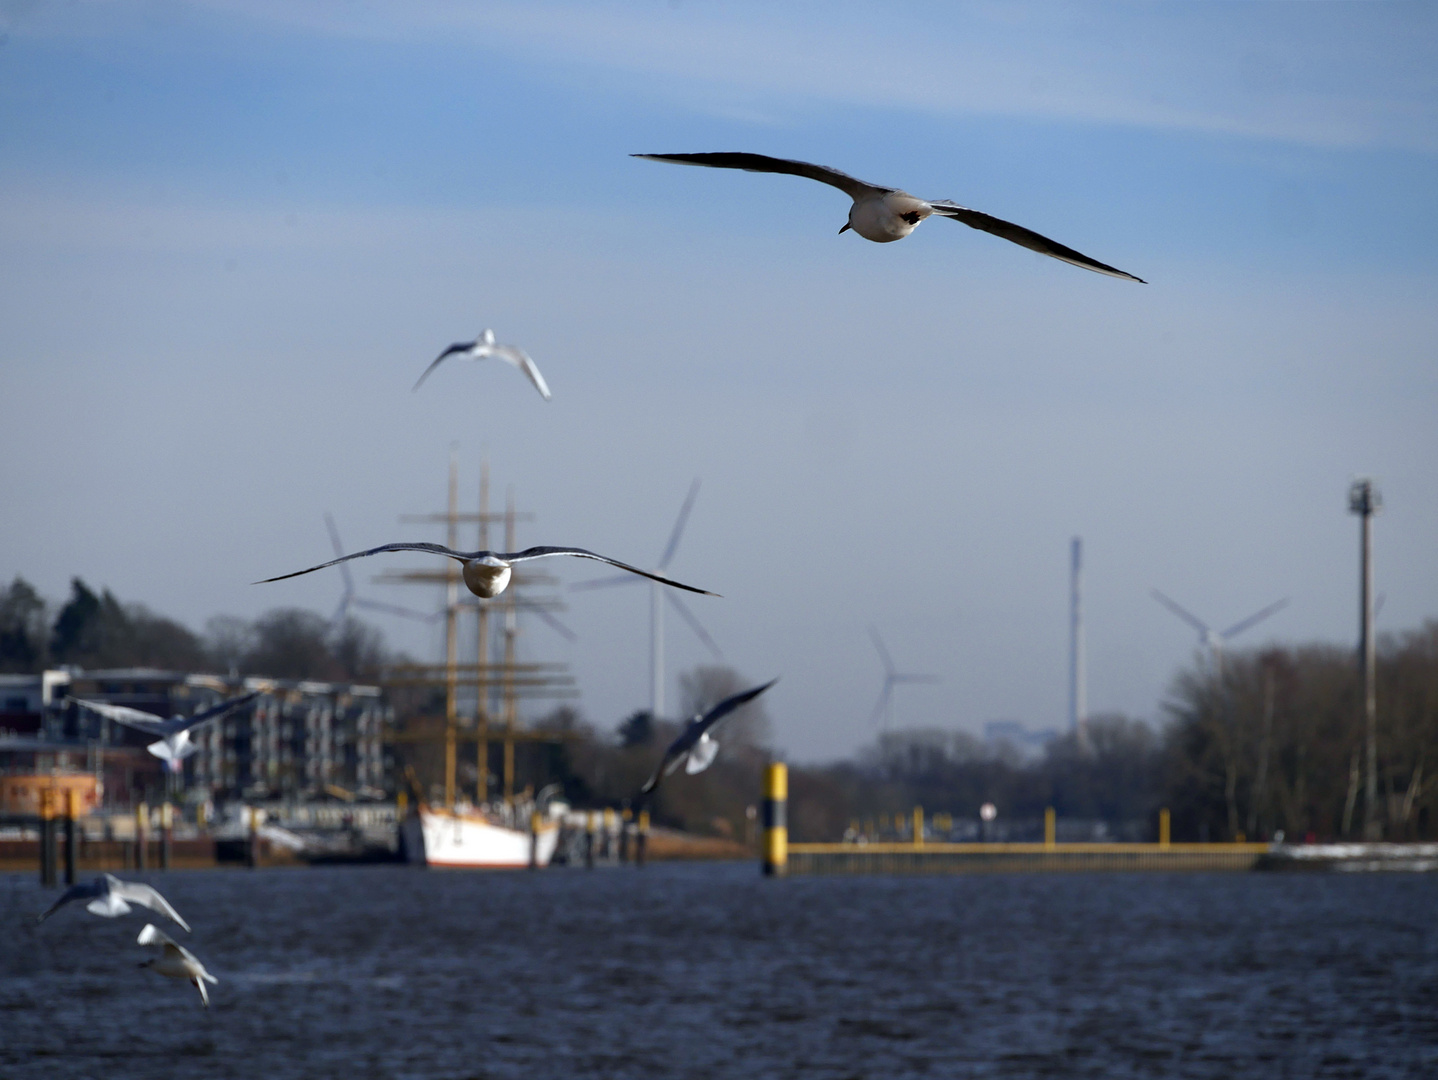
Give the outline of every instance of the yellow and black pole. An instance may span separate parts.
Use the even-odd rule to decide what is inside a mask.
[[[1056,813],[1055,808],[1049,807],[1045,809],[1044,828],[1044,845],[1046,850],[1052,851],[1056,849]]]
[[[1161,849],[1168,849],[1170,846],[1171,822],[1170,809],[1164,808],[1160,810],[1159,821],[1159,845]]]
[[[648,809],[642,809],[638,816],[638,829],[635,841],[635,864],[637,868],[641,868],[645,865],[648,835],[650,830],[650,815]]]
[[[783,876],[787,870],[788,841],[787,830],[787,766],[780,762],[772,762],[765,768],[762,806],[761,810],[763,831],[762,854],[762,871],[765,876]]]

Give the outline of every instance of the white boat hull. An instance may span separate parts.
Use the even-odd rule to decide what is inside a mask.
[[[547,823],[535,834],[498,824],[477,813],[451,811],[422,807],[405,820],[403,827],[408,861],[434,867],[472,868],[525,868],[533,862],[540,867],[548,865],[558,843],[558,827]]]

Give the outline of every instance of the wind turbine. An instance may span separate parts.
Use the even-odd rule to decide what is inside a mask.
[[[341,627],[350,607],[354,606],[431,623],[442,617],[443,613],[426,613],[396,605],[370,600],[356,596],[352,574],[347,563],[340,563],[339,567],[343,584],[342,596],[329,625],[332,632]],[[325,518],[332,545],[338,557],[345,553],[333,516],[326,511]]]
[[[1210,675],[1217,685],[1222,681],[1222,657],[1224,646],[1228,641],[1287,606],[1290,602],[1289,598],[1280,599],[1246,618],[1222,631],[1216,631],[1197,617],[1155,588],[1151,590],[1154,598],[1173,613],[1198,631],[1201,645],[1209,650]]]
[[[629,574],[592,580],[573,584],[571,588],[576,590],[625,585],[646,584],[650,586],[651,638],[651,715],[656,718],[663,717],[665,688],[664,665],[663,601],[667,600],[717,659],[722,659],[722,652],[689,608],[669,589]],[[652,569],[654,573],[662,573],[675,555],[701,482],[696,478],[693,482],[659,561]]]
[[[870,717],[870,724],[874,723],[882,714],[884,721],[884,730],[889,728],[891,717],[891,697],[894,686],[904,684],[936,683],[940,681],[939,676],[927,674],[899,673],[876,628],[870,624],[868,631],[885,669],[885,677],[882,689]]]

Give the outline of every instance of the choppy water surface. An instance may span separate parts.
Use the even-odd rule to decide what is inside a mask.
[[[760,879],[753,865],[710,865],[496,874],[418,871],[400,867],[147,874],[195,927],[190,937],[162,922],[221,978],[206,1014],[191,987],[138,969],[140,915],[103,921],[74,906],[37,928],[47,897],[29,875],[0,875],[0,1075],[7,1078],[404,1077],[484,1078],[689,1077],[1431,1077],[1438,1076],[1438,875],[1047,875]]]

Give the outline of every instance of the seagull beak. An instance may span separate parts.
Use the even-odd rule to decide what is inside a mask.
[[[843,232],[850,230],[851,226],[847,221],[844,226],[839,230],[839,235],[842,235]]]

